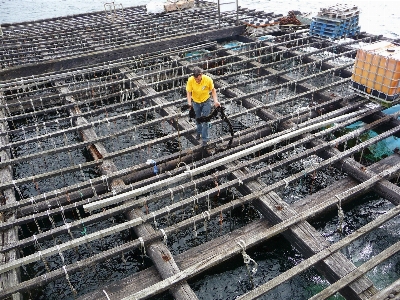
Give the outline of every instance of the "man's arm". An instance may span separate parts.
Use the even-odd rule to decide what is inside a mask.
[[[187,92],[187,99],[189,107],[189,110],[192,105],[191,100],[192,102],[191,94],[192,96],[192,93],[188,91]]]
[[[211,92],[212,92],[212,96],[214,101],[214,106],[216,107],[220,106],[220,104],[217,98],[217,93],[215,88],[213,88]]]

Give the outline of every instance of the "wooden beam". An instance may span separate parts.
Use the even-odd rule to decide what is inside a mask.
[[[57,59],[40,63],[22,65],[0,71],[0,81],[2,81],[46,73],[53,72],[59,72],[85,65],[90,65],[109,62],[111,56],[115,60],[139,55],[144,53],[148,53],[166,51],[171,48],[195,42],[214,40],[235,36],[243,33],[245,29],[244,25],[240,26],[234,26],[182,35],[178,37],[169,37],[159,40],[136,44],[132,46],[121,46],[111,50],[92,52],[88,54],[81,53],[78,55],[65,58]]]
[[[372,296],[370,300],[389,300],[394,299],[392,300],[398,299],[396,300],[400,299],[400,279],[397,279],[397,280],[387,287],[381,290],[375,295],[373,297]]]
[[[400,251],[400,241],[393,245],[376,255],[372,258],[347,275],[325,289],[319,293],[308,299],[311,300],[320,300],[325,299],[329,297],[337,292],[341,289],[354,281],[376,266],[395,254]]]
[[[269,140],[260,143],[236,153],[227,156],[213,162],[185,172],[169,178],[164,179],[144,187],[137,189],[111,197],[90,203],[83,206],[86,212],[88,212],[124,201],[151,191],[157,188],[162,188],[170,185],[171,184],[175,184],[180,181],[200,174],[207,171],[224,165],[240,158],[261,150],[265,148],[286,140],[317,129],[355,116],[358,113],[351,113],[323,121],[319,123],[310,125],[306,127],[298,129]]]
[[[244,241],[247,246],[250,247],[279,234],[282,233],[292,226],[324,211],[326,207],[337,204],[338,199],[346,199],[370,188],[376,182],[389,175],[389,174],[397,172],[399,170],[400,164],[395,166],[378,174],[366,182],[360,184],[356,187],[349,190],[330,199],[323,204],[317,205],[313,208],[283,221],[266,230],[260,232],[256,232],[248,239]],[[145,299],[167,289],[172,285],[176,284],[181,281],[189,279],[211,267],[212,267],[241,252],[242,248],[238,246],[237,248],[229,248],[223,253],[216,254],[210,257],[205,258],[202,262],[193,265],[177,274],[174,275],[166,279],[155,285],[146,288],[141,291],[122,300]],[[255,193],[259,198],[266,193],[261,190]],[[248,195],[242,198],[250,197]],[[219,207],[216,211],[220,211]]]
[[[272,279],[266,283],[239,297],[237,300],[247,300],[254,299],[266,293],[275,287],[299,274],[324,259],[343,248],[362,236],[369,233],[372,230],[383,224],[394,217],[400,214],[400,206],[397,206],[375,219],[371,222],[360,228],[355,231],[341,240],[324,249],[312,256],[304,260],[294,267]],[[379,293],[371,297],[370,299],[382,300],[384,297],[377,298]]]

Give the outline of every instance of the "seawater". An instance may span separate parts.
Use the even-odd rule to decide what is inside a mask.
[[[189,283],[201,299],[233,299],[251,289],[253,284],[257,286],[271,279],[297,264],[305,258],[295,249],[280,235],[246,252],[259,264],[258,271],[251,282],[241,256],[206,272]],[[76,0],[0,0],[0,23],[14,23],[104,10],[105,1],[93,0],[80,1]],[[360,24],[362,31],[394,38],[400,38],[400,9],[395,1],[346,1],[346,3],[358,5],[361,11]],[[356,265],[360,265],[400,239],[398,228],[400,221],[397,217],[344,249],[343,254]],[[74,275],[73,282],[80,295],[99,287],[111,277],[116,281],[123,275],[128,275],[148,266],[139,260],[140,252],[130,252],[125,258],[127,262],[122,266],[118,263],[114,269],[110,263],[100,264],[87,271],[81,279]],[[344,233],[347,235],[392,208],[392,204],[373,193],[369,193],[350,205],[345,205]],[[330,284],[314,270],[310,269],[270,292],[264,299],[307,299]],[[290,10],[298,10],[302,12],[317,11],[323,7],[345,1],[261,1],[239,0],[239,6],[285,14]],[[214,220],[214,224],[209,224],[209,234],[221,235],[252,220],[259,218],[258,212],[247,206],[230,216],[223,216],[228,221],[221,224]],[[380,290],[400,277],[400,260],[397,255],[370,271],[369,277]],[[330,242],[335,242],[344,237],[337,232],[338,216],[336,211],[322,218],[312,221],[312,225]],[[32,299],[74,299],[64,279],[31,294]],[[182,238],[176,239],[172,238],[169,242],[172,252],[176,254],[186,249],[211,238],[200,231],[197,240],[190,238],[190,232],[182,233]],[[122,240],[129,240],[133,237],[119,235],[98,245],[92,245],[92,251],[106,247],[108,243],[112,244]],[[127,7],[147,4],[149,1],[141,0],[132,1],[123,0],[114,2]],[[43,266],[34,265],[32,272],[40,273],[44,271]],[[98,229],[112,225],[104,223]],[[165,293],[161,298],[170,298]],[[73,232],[78,237],[81,232]],[[116,218],[115,222],[124,221]],[[87,228],[94,231],[98,228]],[[94,276],[88,276],[92,271]]]
[[[317,12],[321,8],[340,3],[345,3],[351,5],[357,5],[360,10],[360,21],[361,30],[374,34],[381,34],[390,38],[400,38],[400,7],[397,0],[391,1],[381,1],[341,0],[334,1],[330,0],[287,1],[281,0],[238,0],[238,5],[242,7],[278,13],[285,15],[291,10],[297,10],[303,12]],[[151,2],[164,2],[160,0],[119,0],[115,1],[97,0],[85,0],[87,1],[74,0],[0,0],[0,24],[7,23],[12,23],[42,19],[104,10],[104,4],[109,3],[122,4],[123,7],[127,7],[141,5],[145,5]]]

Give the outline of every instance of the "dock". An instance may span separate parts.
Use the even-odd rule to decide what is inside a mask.
[[[379,155],[373,152],[385,140],[400,137],[399,112],[387,113],[388,105],[356,93],[351,87],[351,76],[358,47],[386,39],[361,31],[350,38],[334,40],[312,35],[304,27],[282,32],[276,24],[256,28],[245,23],[247,19],[277,19],[275,14],[240,7],[237,13],[219,13],[214,3],[198,0],[189,13],[185,9],[158,14],[147,14],[145,6],[129,7],[114,11],[112,16],[103,11],[21,23],[1,24],[0,69],[1,128],[0,133],[0,228],[1,232],[0,299],[49,299],[48,292],[61,299],[97,300],[136,299],[203,299],[211,296],[199,294],[195,287],[196,280],[228,262],[242,265],[242,280],[248,284],[234,296],[238,299],[255,299],[269,294],[305,271],[314,270],[330,284],[312,295],[310,299],[326,299],[338,293],[345,299],[400,299],[400,277],[381,289],[367,274],[377,266],[399,253],[399,240],[358,266],[344,253],[349,245],[398,217],[400,210],[400,151],[396,148]],[[214,80],[219,100],[230,123],[218,116],[209,122],[210,140],[206,147],[196,137],[196,122],[189,119],[185,86],[195,67],[199,67]],[[259,264],[251,251],[282,235],[302,257],[301,261],[269,280],[256,278]],[[345,231],[346,209],[371,192],[384,200],[391,208],[352,231]],[[331,242],[313,224],[313,220],[337,216],[340,240]],[[246,212],[254,217],[243,221]],[[336,178],[323,183],[329,175]]]

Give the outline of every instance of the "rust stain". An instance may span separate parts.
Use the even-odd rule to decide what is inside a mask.
[[[92,153],[91,154],[95,160],[102,159],[103,157],[96,147],[94,147],[96,146],[92,144],[88,146],[88,150]]]
[[[162,257],[164,261],[168,261],[172,258],[170,256],[164,253],[162,253]]]

